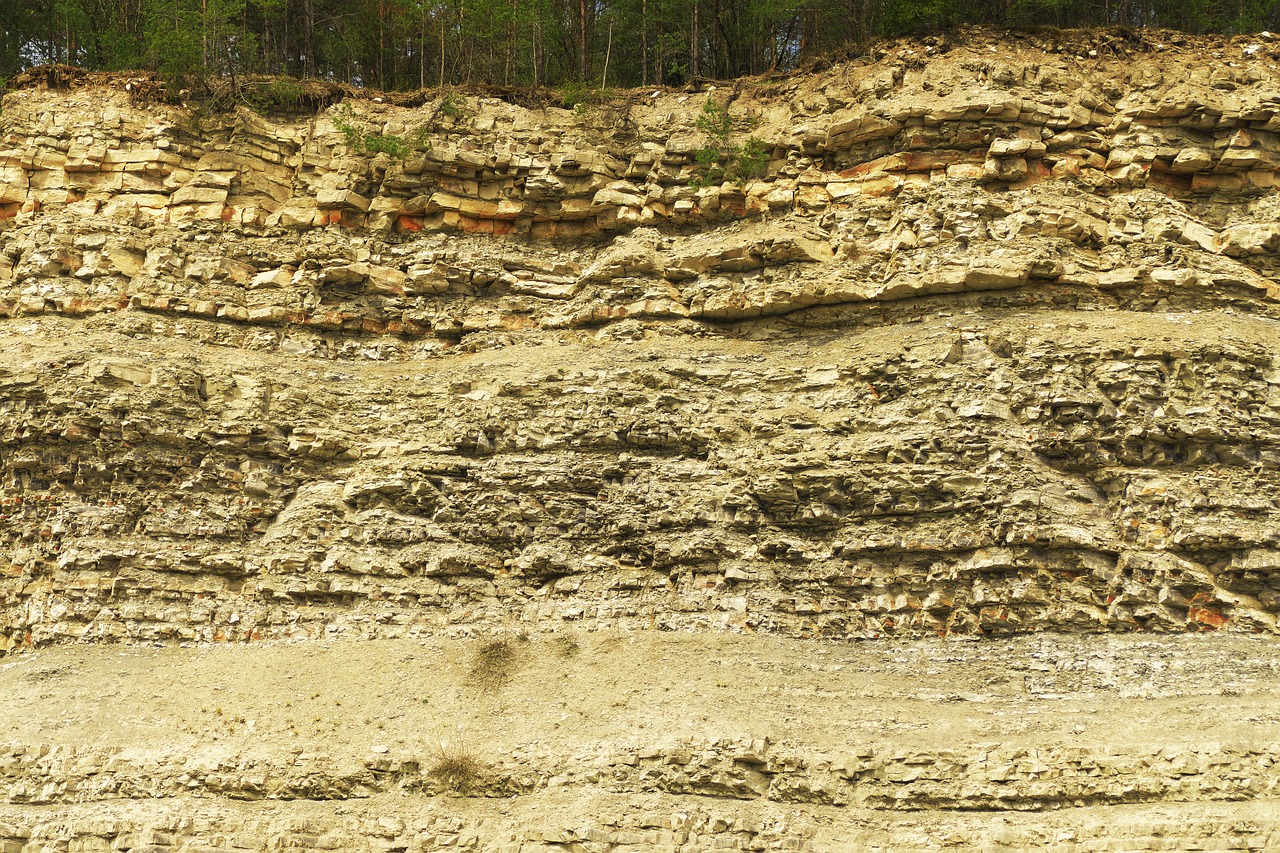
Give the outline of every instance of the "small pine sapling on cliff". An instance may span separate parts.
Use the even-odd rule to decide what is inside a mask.
[[[697,188],[731,181],[740,185],[747,181],[766,176],[771,151],[764,142],[752,134],[742,146],[730,142],[733,124],[727,105],[709,98],[704,104],[701,112],[695,120],[695,127],[708,138],[709,143],[695,152],[695,161],[704,168],[690,180],[690,186]]]

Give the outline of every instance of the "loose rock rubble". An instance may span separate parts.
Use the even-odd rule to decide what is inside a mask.
[[[818,73],[685,91],[639,91],[574,111],[443,93],[419,109],[352,97],[305,119],[142,102],[105,77],[8,92],[0,116],[0,526],[0,656],[76,641],[188,645],[225,642],[458,639],[519,630],[537,639],[563,630],[759,634],[812,642],[1067,632],[1276,634],[1280,615],[1280,259],[1280,83],[1272,41],[1195,39],[1090,41],[1087,49],[975,32],[924,48],[900,43]],[[1274,744],[1168,754],[1161,745],[1116,758],[1103,747],[831,753],[803,746],[759,756],[750,735],[576,755],[565,783],[600,785],[621,796],[705,797],[840,809],[1023,809],[1274,799]],[[434,789],[410,756],[301,768],[230,755],[207,766],[134,764],[119,743],[83,751],[28,741],[0,748],[0,783],[9,803],[70,810],[94,798],[429,796]],[[757,175],[711,183],[698,118],[707,103],[727,104],[735,145],[755,136],[768,155]],[[510,849],[714,846],[663,819],[597,831],[641,838],[504,839]],[[768,834],[708,815],[727,846],[833,844],[818,828]],[[175,833],[197,846],[208,833],[126,814],[109,830],[74,830],[120,847],[135,833]],[[537,798],[554,792],[513,762],[486,793]],[[42,849],[47,836],[0,813],[2,853]]]

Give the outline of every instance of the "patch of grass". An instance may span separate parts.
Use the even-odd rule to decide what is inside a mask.
[[[471,663],[469,678],[472,683],[484,690],[496,690],[505,684],[515,672],[518,662],[518,653],[512,640],[504,638],[487,642],[477,651]]]
[[[566,659],[577,655],[581,649],[580,645],[574,636],[565,634],[566,635],[558,635],[551,640],[557,654],[562,658]]]
[[[445,790],[456,794],[465,795],[481,786],[486,776],[486,766],[460,736],[454,741],[442,740],[437,742],[426,775],[435,781]]]

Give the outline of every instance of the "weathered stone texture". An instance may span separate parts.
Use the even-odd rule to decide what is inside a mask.
[[[173,107],[136,108],[111,90],[19,91],[5,97],[6,204],[0,310],[10,328],[4,373],[5,568],[0,648],[74,638],[205,640],[321,635],[330,629],[389,636],[503,618],[872,637],[888,633],[1221,628],[1273,631],[1277,614],[1275,308],[1274,131],[1280,91],[1269,69],[1234,90],[1136,87],[1117,100],[1098,97],[1101,71],[1067,76],[1068,57],[1050,56],[1016,84],[965,83],[965,63],[951,55],[871,85],[878,66],[738,97],[731,110],[773,146],[765,179],[691,187],[703,94],[658,93],[585,115],[474,98],[456,120],[375,103],[337,107],[309,122],[270,120],[245,111],[211,120]],[[351,149],[349,123],[419,140],[403,160]],[[1170,80],[1196,58],[1188,50],[1158,66]],[[601,132],[624,113],[626,131]]]
[[[414,110],[356,97],[305,119],[134,104],[113,84],[6,93],[0,123],[0,657],[67,641],[190,644],[292,639],[464,637],[500,628],[759,633],[816,641],[1095,632],[1278,632],[1280,596],[1280,83],[1271,54],[1228,39],[1154,46],[1140,61],[978,40],[950,52],[897,46],[827,72],[692,91],[638,91],[578,112],[458,95]],[[540,798],[559,785],[599,785],[620,796],[739,799],[752,814],[686,813],[665,799],[655,815],[542,829],[447,815],[347,819],[324,811],[305,827],[256,809],[271,800],[438,795],[414,759],[383,756],[352,766],[245,756],[158,761],[121,749],[0,743],[0,853],[61,849],[211,849],[246,831],[279,846],[392,850],[846,849],[824,816],[790,828],[759,817],[781,805],[852,810],[1120,808],[1133,803],[1188,804],[1186,810],[1115,830],[1122,849],[1151,850],[1178,820],[1186,843],[1212,837],[1237,850],[1277,844],[1273,813],[1238,831],[1207,802],[1275,802],[1277,747],[1271,742],[1182,749],[1007,748],[830,753],[714,736],[573,757],[556,786],[512,757],[486,794]],[[707,184],[696,117],[710,99],[729,103],[735,145],[757,136],[768,155],[757,176]],[[95,824],[75,809],[117,798],[254,800],[202,823],[124,812]],[[1083,824],[1001,830],[968,822],[972,849],[1095,849]],[[901,826],[884,849],[939,847],[958,836]],[[17,807],[40,808],[48,823],[9,817]]]

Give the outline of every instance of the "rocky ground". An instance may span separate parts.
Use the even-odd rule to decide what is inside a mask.
[[[60,647],[19,656],[0,670],[13,741],[0,756],[0,835],[17,851],[72,837],[85,851],[154,843],[181,850],[271,844],[333,849],[715,849],[1150,849],[1194,849],[1273,849],[1280,841],[1280,816],[1271,803],[1280,780],[1280,659],[1274,637],[1042,636],[999,640],[951,639],[842,644],[727,634],[671,634],[649,631],[457,640],[349,640],[190,648]]]
[[[1277,849],[1276,643],[1280,598],[1280,357],[1277,318],[1280,45],[1271,38],[1193,39],[1169,33],[1008,36],[974,32],[880,46],[819,71],[685,91],[634,91],[572,110],[463,93],[425,93],[422,107],[356,97],[309,116],[148,103],[108,76],[6,93],[0,118],[0,457],[0,851],[249,848],[597,850],[638,849]],[[723,107],[732,121],[721,139],[704,119]]]

